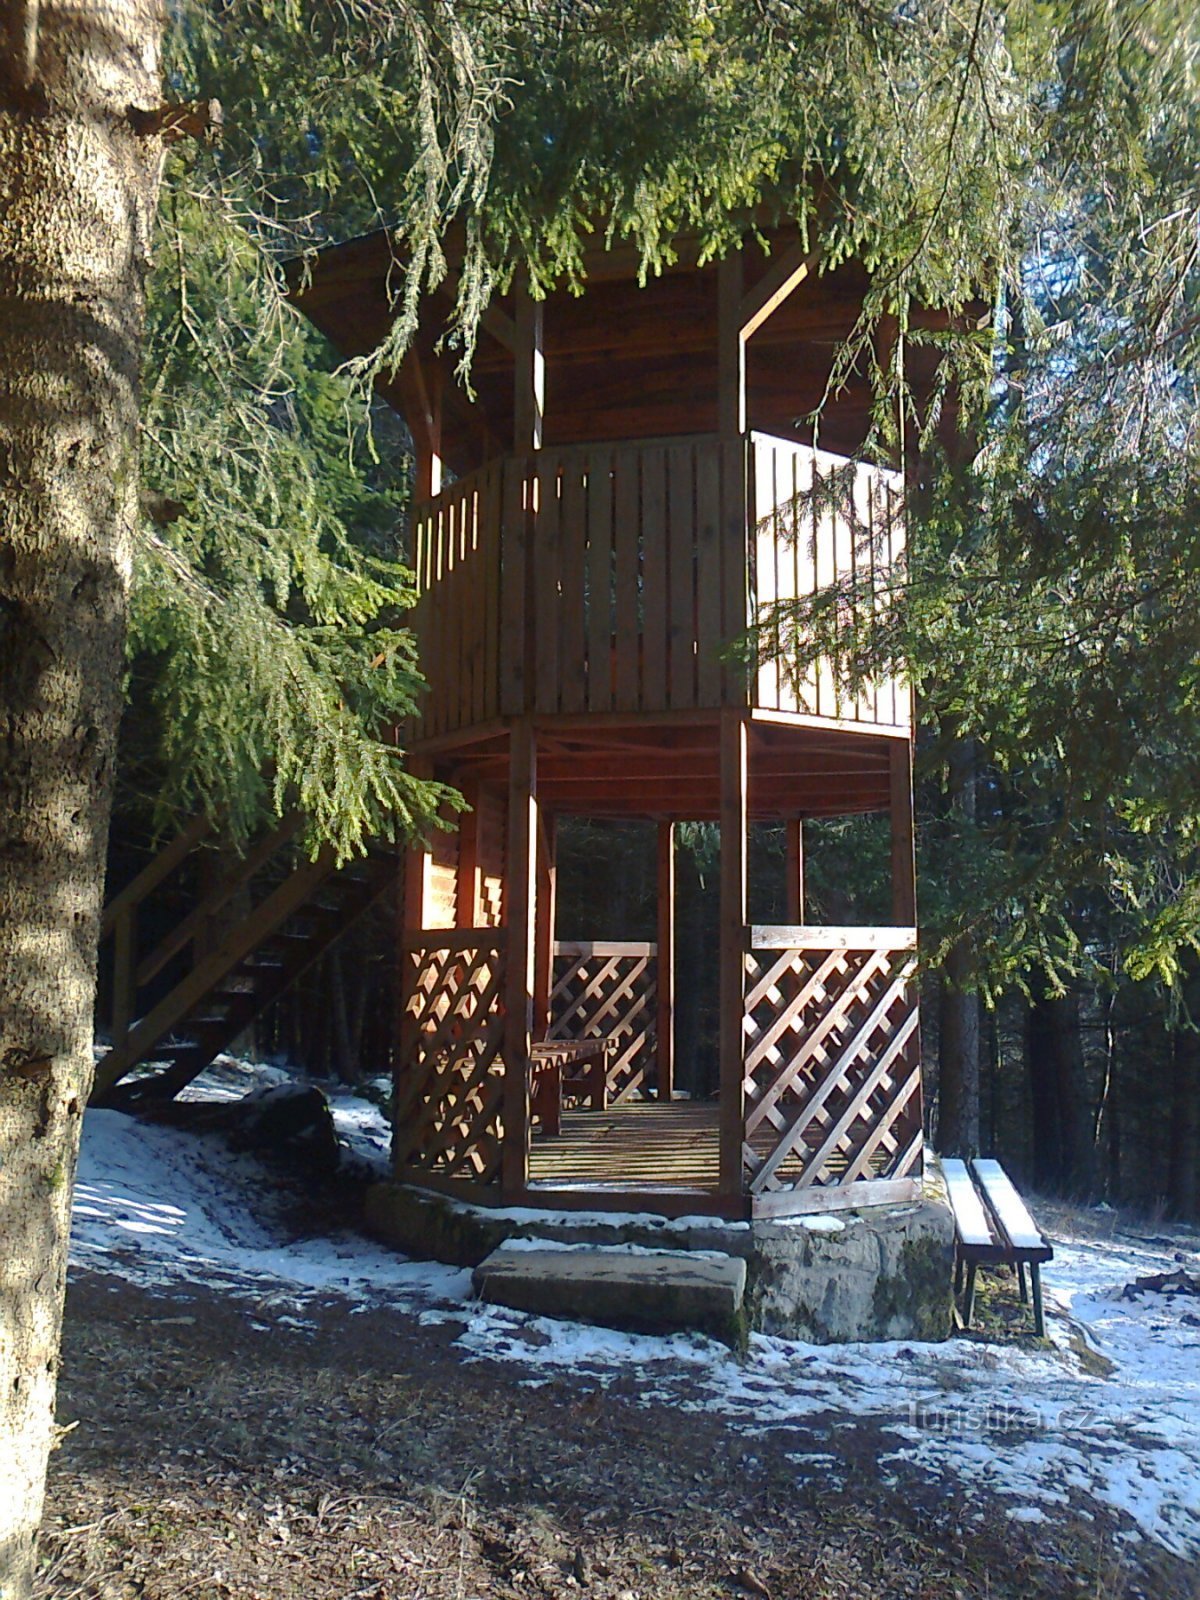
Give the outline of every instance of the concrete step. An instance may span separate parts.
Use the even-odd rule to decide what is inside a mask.
[[[635,1252],[619,1248],[515,1248],[502,1244],[473,1270],[474,1291],[485,1301],[547,1316],[592,1322],[627,1330],[660,1334],[690,1330],[702,1332],[740,1349],[746,1338],[743,1310],[747,1262],[734,1256],[676,1251]]]

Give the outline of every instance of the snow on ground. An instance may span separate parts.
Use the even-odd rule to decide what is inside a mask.
[[[1181,1556],[1200,1559],[1200,1299],[1149,1292],[1126,1299],[1121,1290],[1135,1279],[1180,1268],[1200,1277],[1200,1234],[1148,1235],[1097,1226],[1095,1214],[1057,1233],[1054,1261],[1044,1270],[1051,1349],[978,1340],[819,1346],[755,1335],[745,1362],[700,1336],[646,1337],[529,1316],[472,1301],[469,1272],[405,1259],[354,1235],[290,1238],[255,1161],[230,1154],[215,1141],[134,1121],[116,1112],[87,1112],[76,1194],[72,1260],[149,1287],[194,1283],[254,1300],[254,1315],[303,1326],[305,1306],[332,1295],[351,1299],[360,1310],[379,1304],[462,1329],[455,1341],[466,1357],[515,1363],[533,1384],[570,1371],[592,1387],[632,1373],[645,1400],[722,1412],[745,1433],[784,1427],[798,1430],[797,1470],[838,1475],[840,1434],[864,1422],[885,1430],[895,1444],[879,1458],[880,1471],[898,1479],[916,1473],[932,1478],[967,1505],[984,1492],[1002,1496],[1016,1521],[1039,1522],[1069,1500],[1085,1512],[1089,1500],[1126,1513],[1140,1532]],[[382,1113],[370,1102],[336,1090],[330,1099],[340,1137],[361,1158],[382,1166],[388,1136]],[[232,1098],[287,1074],[222,1060],[193,1089],[204,1098]]]

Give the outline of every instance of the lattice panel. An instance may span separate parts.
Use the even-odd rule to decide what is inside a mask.
[[[396,1166],[489,1185],[499,1181],[502,1139],[501,1108],[504,1081],[502,992],[505,960],[503,938],[490,929],[450,932],[442,944],[429,929],[421,936],[426,942],[404,951],[405,1009],[395,1095],[394,1156]]]
[[[654,944],[610,943],[559,944],[555,954],[555,981],[551,996],[551,1024],[547,1038],[571,1040],[605,1037],[614,1042],[608,1073],[609,1097],[612,1104],[647,1092],[656,1077],[656,1028],[657,950]]]
[[[845,1185],[864,1178],[901,1178],[920,1170],[922,1135],[917,992],[912,979],[914,956],[910,948],[755,950],[746,957],[744,1080],[745,1110],[744,1169],[751,1194],[818,1186]]]

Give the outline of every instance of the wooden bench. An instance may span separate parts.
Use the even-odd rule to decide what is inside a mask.
[[[1017,1267],[1021,1304],[1030,1302],[1025,1273],[1028,1266],[1032,1293],[1035,1334],[1044,1338],[1045,1330],[1040,1264],[1053,1258],[1053,1249],[1041,1233],[1008,1176],[996,1160],[975,1159],[969,1168],[963,1160],[947,1159],[941,1165],[954,1218],[956,1239],[954,1293],[961,1296],[961,1314],[964,1327],[970,1327],[973,1313],[976,1269],[979,1265],[1006,1264]]]
[[[530,1114],[540,1123],[544,1134],[557,1135],[561,1132],[561,1113],[564,1096],[569,1094],[585,1098],[594,1110],[607,1110],[609,1064],[613,1046],[608,1038],[599,1037],[580,1040],[551,1040],[532,1044],[530,1052]]]

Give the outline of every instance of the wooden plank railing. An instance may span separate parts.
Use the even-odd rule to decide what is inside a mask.
[[[497,460],[448,487],[436,499],[416,508],[413,529],[414,565],[420,599],[411,617],[419,656],[429,687],[422,707],[420,727],[429,736],[489,720],[499,712],[499,683],[501,499],[509,462]],[[521,623],[505,610],[505,625]]]
[[[879,1191],[919,1175],[922,1151],[921,1090],[914,930],[910,928],[758,927],[751,929],[745,958],[743,1179],[750,1196],[785,1206],[816,1189],[841,1189],[867,1181]]]
[[[614,1103],[645,1093],[656,1076],[657,945],[653,943],[611,942],[560,942],[555,945],[554,981],[550,999],[552,1021],[546,1037],[551,1040],[610,1039],[612,1046],[608,1066],[608,1093]]]
[[[786,623],[778,625],[777,607],[838,585],[844,597],[862,591],[855,603],[882,607],[904,548],[903,475],[756,432],[750,436],[748,464],[748,507],[750,515],[751,619],[766,629],[764,640],[770,648],[758,666],[753,692],[756,707],[875,724],[911,726],[911,697],[906,686],[891,678],[879,678],[851,697],[826,657],[799,674],[787,665],[796,656]]]
[[[711,435],[546,449],[494,461],[416,509],[414,555],[420,597],[412,622],[429,686],[416,736],[435,736],[511,713],[666,712],[747,705],[866,722],[908,725],[908,694],[890,681],[873,686],[852,702],[841,692],[828,665],[820,664],[799,684],[774,660],[752,671],[730,659],[727,648],[776,604],[866,569],[883,573],[901,552],[900,475],[755,433],[739,441]]]

